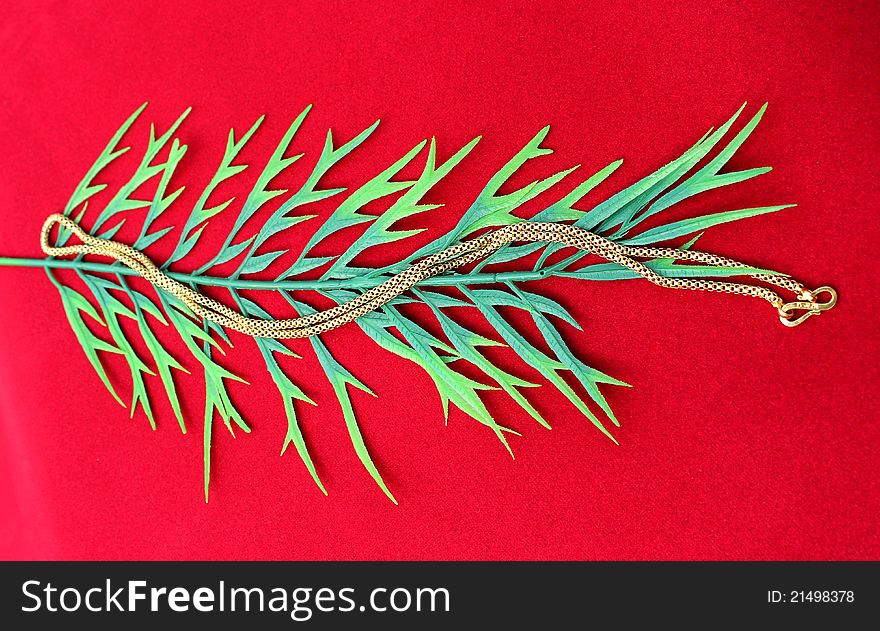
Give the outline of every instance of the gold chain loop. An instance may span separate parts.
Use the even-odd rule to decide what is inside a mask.
[[[748,268],[742,263],[704,252],[659,247],[625,246],[573,225],[557,223],[525,221],[503,227],[471,240],[461,242],[442,251],[418,260],[409,267],[349,301],[329,309],[293,319],[268,319],[250,318],[173,279],[161,270],[141,251],[122,243],[88,234],[73,219],[61,214],[53,214],[46,219],[41,232],[41,246],[45,255],[59,257],[81,254],[108,257],[123,263],[156,287],[176,296],[198,316],[250,336],[280,339],[307,337],[327,332],[377,309],[422,281],[481,259],[507,244],[515,242],[547,242],[577,248],[623,266],[661,287],[740,294],[764,299],[776,308],[783,325],[794,327],[809,318],[833,307],[837,301],[837,292],[826,285],[810,291],[800,283],[785,275],[749,274],[750,278],[794,293],[800,300],[786,303],[775,291],[761,285],[699,279],[668,278],[659,274],[636,259],[661,258],[695,262],[709,265]],[[71,232],[83,242],[77,245],[54,246],[49,243],[50,232],[57,223]],[[828,294],[826,302],[819,301],[817,295]],[[803,310],[802,314],[795,318],[795,312]]]

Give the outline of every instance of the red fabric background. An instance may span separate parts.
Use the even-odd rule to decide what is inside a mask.
[[[860,559],[880,557],[878,459],[876,268],[878,233],[878,31],[875,2],[627,2],[483,4],[450,0],[419,8],[372,2],[280,3],[256,9],[213,2],[18,2],[6,7],[0,29],[0,130],[0,255],[39,256],[37,232],[45,215],[60,208],[116,127],[145,99],[152,103],[129,139],[141,151],[150,120],[165,128],[188,104],[196,108],[178,135],[191,147],[177,181],[189,185],[181,205],[192,204],[218,160],[230,125],[242,132],[263,112],[269,117],[242,160],[259,165],[293,117],[309,102],[316,106],[294,146],[314,160],[327,127],[346,140],[381,116],[378,132],[329,179],[332,185],[353,186],[426,136],[436,135],[443,158],[479,133],[484,141],[428,199],[448,206],[418,218],[438,230],[450,225],[490,175],[547,122],[554,154],[527,166],[518,183],[582,162],[586,174],[621,156],[626,164],[590,200],[596,201],[669,161],[748,99],[752,113],[764,99],[771,103],[765,119],[730,167],[775,166],[773,173],[687,204],[680,214],[793,202],[799,207],[710,230],[700,247],[840,289],[838,309],[795,330],[782,328],[766,304],[742,298],[666,291],[641,282],[593,283],[553,280],[539,286],[574,311],[586,331],[566,331],[567,341],[591,364],[635,386],[605,390],[622,423],[615,448],[547,386],[538,403],[555,427],[546,432],[498,395],[486,398],[498,417],[522,431],[512,461],[490,432],[454,409],[445,428],[434,386],[416,366],[379,351],[353,326],[326,336],[329,347],[380,396],[352,395],[369,447],[401,506],[389,504],[361,467],[348,441],[339,408],[305,343],[293,344],[307,356],[284,364],[321,406],[300,408],[303,425],[330,496],[320,495],[293,450],[278,458],[285,425],[281,404],[252,344],[240,335],[227,363],[254,384],[230,389],[255,431],[234,439],[216,428],[211,504],[202,502],[200,377],[180,381],[191,430],[182,437],[157,388],[160,430],[153,432],[140,414],[133,420],[104,392],[67,325],[56,291],[39,270],[0,268],[0,556],[8,558],[575,559]],[[125,392],[125,365],[110,360],[109,373]],[[243,196],[255,174],[246,174],[224,191]],[[130,162],[104,179],[118,186]],[[308,223],[289,245],[302,244],[313,226]]]

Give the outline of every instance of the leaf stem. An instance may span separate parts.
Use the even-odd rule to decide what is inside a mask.
[[[312,290],[359,289],[370,288],[380,283],[383,277],[377,275],[361,276],[345,279],[287,280],[282,281],[270,280],[257,280],[178,273],[165,270],[167,275],[183,283],[196,283],[202,286],[214,286],[238,289],[265,290]],[[427,279],[418,284],[424,286],[445,286],[476,285],[535,280],[556,275],[551,269],[537,270],[528,270],[491,273],[447,274]],[[121,265],[98,263],[76,260],[0,257],[0,266],[34,267],[48,269],[75,269],[81,271],[116,274],[137,275],[134,271]]]

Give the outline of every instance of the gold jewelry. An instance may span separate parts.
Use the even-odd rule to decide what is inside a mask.
[[[749,274],[750,278],[793,292],[799,300],[787,303],[774,291],[761,285],[664,277],[635,259],[640,258],[665,258],[738,268],[748,268],[742,263],[704,252],[671,248],[629,246],[616,243],[594,233],[569,224],[525,221],[500,228],[475,239],[464,241],[424,258],[353,299],[335,307],[306,316],[290,319],[261,319],[247,317],[166,275],[141,251],[122,243],[89,235],[73,220],[63,214],[53,214],[46,219],[41,232],[41,248],[46,255],[59,257],[80,254],[90,254],[112,258],[126,265],[155,286],[177,297],[198,316],[253,337],[282,339],[307,337],[327,332],[375,310],[424,280],[483,258],[507,244],[515,242],[552,242],[590,252],[630,269],[651,282],[663,287],[738,294],[762,298],[775,307],[782,323],[789,327],[797,326],[810,317],[832,308],[837,303],[837,292],[825,285],[811,291],[787,275]],[[81,245],[52,246],[49,242],[50,231],[57,224],[68,229],[82,241]],[[823,302],[818,298],[823,295],[829,297]]]

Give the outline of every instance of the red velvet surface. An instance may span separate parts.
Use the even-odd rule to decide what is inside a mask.
[[[221,155],[229,126],[243,132],[261,113],[269,116],[241,160],[260,165],[297,112],[310,102],[316,105],[294,146],[314,161],[328,127],[345,140],[381,117],[379,131],[328,178],[327,185],[354,186],[424,138],[436,135],[441,159],[480,133],[483,142],[427,200],[447,204],[412,223],[448,228],[494,172],[546,123],[554,154],[529,164],[514,181],[521,184],[580,162],[585,175],[622,156],[625,165],[580,206],[586,208],[674,158],[748,99],[750,113],[769,100],[768,114],[729,168],[773,165],[769,175],[689,201],[675,216],[779,203],[798,203],[796,208],[711,229],[700,247],[839,288],[838,308],[792,331],[781,326],[767,303],[736,297],[669,291],[641,282],[591,283],[553,279],[535,288],[564,302],[585,328],[564,330],[567,342],[591,364],[635,386],[605,390],[622,423],[614,447],[548,385],[536,401],[555,428],[546,432],[500,394],[485,397],[498,419],[520,430],[511,459],[490,432],[454,408],[445,427],[438,397],[428,377],[412,364],[378,349],[353,326],[325,336],[332,351],[380,396],[351,392],[367,444],[401,505],[395,507],[377,490],[350,447],[341,412],[306,342],[291,344],[306,356],[283,364],[320,406],[298,408],[329,497],[322,496],[293,450],[278,457],[285,429],[282,405],[252,343],[237,334],[226,363],[253,384],[229,387],[254,432],[233,438],[216,426],[210,504],[203,503],[201,443],[202,392],[198,374],[178,381],[191,429],[184,437],[153,382],[159,429],[152,431],[141,413],[131,420],[103,389],[68,327],[57,292],[39,269],[0,268],[0,556],[7,558],[92,559],[863,559],[880,557],[878,528],[877,279],[878,34],[875,2],[472,3],[449,0],[419,8],[369,2],[227,4],[212,2],[14,2],[0,23],[0,214],[0,255],[38,257],[38,229],[46,214],[59,210],[117,126],[145,99],[152,103],[127,140],[142,151],[151,120],[164,130],[187,105],[195,109],[178,134],[190,148],[176,182],[187,185],[179,211],[194,203]],[[127,368],[109,357],[107,371],[128,397]],[[242,199],[254,180],[255,169],[222,189]],[[405,242],[369,260],[388,263],[414,247]],[[114,189],[134,164],[124,161],[103,179]],[[303,245],[313,227],[304,223],[285,245]],[[303,180],[304,167],[280,178],[291,186]],[[220,244],[222,220],[204,242]]]

